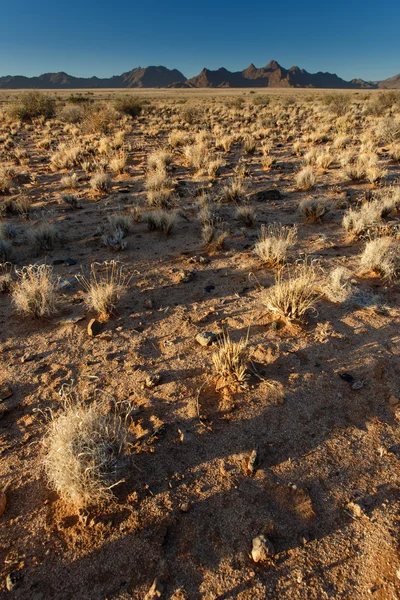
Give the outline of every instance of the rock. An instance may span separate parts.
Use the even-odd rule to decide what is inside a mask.
[[[95,336],[102,332],[103,327],[102,323],[101,323],[97,320],[93,318],[90,321],[87,328],[88,334],[91,336]]]
[[[211,293],[215,288],[216,287],[212,284],[205,286],[204,291],[208,293]]]
[[[275,549],[271,541],[263,535],[259,535],[252,540],[252,548],[251,555],[255,563],[256,562],[265,561],[270,557],[275,555]]]
[[[60,279],[58,283],[58,289],[61,291],[66,291],[74,288],[76,284],[76,280],[73,278],[63,278],[65,279]]]
[[[150,375],[146,378],[145,382],[145,386],[148,388],[152,388],[156,386],[160,383],[161,379],[162,378],[158,375]]]
[[[194,278],[194,271],[193,271],[182,270],[177,273],[177,278],[179,282],[183,283],[187,283],[193,280]]]
[[[270,189],[266,190],[262,190],[255,193],[252,197],[255,201],[261,202],[265,201],[278,200],[282,199],[282,195],[279,190],[275,189]]]
[[[40,358],[40,355],[30,354],[26,353],[21,357],[20,362],[22,363],[34,361]]]
[[[364,382],[362,381],[356,381],[358,382],[354,382],[351,387],[354,390],[358,390],[363,388],[364,386]]]
[[[184,502],[179,505],[179,510],[184,513],[186,513],[190,510],[191,506],[192,505],[188,502]]]
[[[13,391],[11,387],[7,384],[5,384],[0,386],[0,401],[2,401],[6,400],[12,396],[13,395]]]
[[[362,508],[361,508],[359,504],[351,502],[349,503],[348,503],[346,507],[348,512],[350,513],[353,518],[360,518],[363,514]]]
[[[253,474],[256,470],[258,457],[258,453],[257,449],[254,449],[251,453],[249,459],[247,463],[247,469],[249,473],[249,474]]]
[[[152,585],[145,597],[144,600],[154,600],[161,597],[162,594],[164,590],[164,586],[159,577],[156,577],[154,580]]]
[[[22,574],[19,572],[14,571],[9,573],[6,578],[6,586],[8,591],[13,591],[14,589],[18,589],[22,580]]]
[[[208,347],[209,346],[217,341],[217,335],[212,332],[204,331],[206,332],[199,332],[195,338],[198,343],[202,346],[204,347]]]
[[[72,266],[77,265],[77,261],[76,260],[71,258],[67,258],[65,261],[65,262],[68,266]]]

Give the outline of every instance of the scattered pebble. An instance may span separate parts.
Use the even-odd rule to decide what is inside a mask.
[[[351,387],[354,390],[358,390],[363,388],[364,386],[364,382],[362,381],[356,381],[358,382],[354,382]]]
[[[212,332],[206,331],[204,332],[199,332],[196,336],[196,340],[200,345],[204,347],[208,347],[209,346],[217,341],[217,335]]]
[[[267,560],[271,556],[275,555],[275,549],[271,541],[263,535],[259,535],[252,540],[252,548],[251,555],[254,562],[258,562]]]
[[[146,378],[145,382],[145,386],[148,388],[152,388],[160,384],[161,379],[160,375],[150,375]]]

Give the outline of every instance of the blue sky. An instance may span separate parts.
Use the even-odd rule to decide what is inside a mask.
[[[119,0],[110,3],[103,0],[71,0],[67,1],[31,0],[2,0],[2,30],[0,38],[0,75],[38,75],[45,72],[65,71],[72,75],[105,77],[124,72],[137,66],[160,65],[179,69],[188,77],[196,75],[204,66],[213,69],[223,66],[231,70],[242,70],[251,62],[261,67],[274,58],[287,69],[295,64],[313,73],[320,70],[334,72],[346,79],[357,77],[373,80],[387,78],[400,72],[400,1],[354,0],[329,2],[322,0],[253,1],[249,2],[194,0],[147,1]]]

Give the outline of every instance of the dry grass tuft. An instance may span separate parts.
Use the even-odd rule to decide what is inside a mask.
[[[283,264],[287,261],[290,251],[297,241],[297,228],[284,226],[278,223],[274,223],[267,226],[262,225],[259,240],[256,244],[254,250],[255,254],[262,260],[265,265],[270,266],[275,266]]]
[[[94,310],[98,315],[101,320],[105,320],[111,315],[117,304],[120,298],[129,284],[131,276],[124,273],[123,267],[117,262],[113,260],[112,261],[101,263],[92,263],[90,270],[90,274],[86,276],[82,274],[76,276],[78,280],[87,292],[85,303],[89,310]]]
[[[319,199],[313,198],[308,198],[301,201],[298,208],[300,214],[309,222],[319,222],[323,219],[325,215],[329,213],[329,207],[325,201]]]
[[[43,222],[30,230],[29,235],[33,243],[37,246],[43,250],[49,251],[52,250],[57,239],[59,234],[55,226],[50,223]]]
[[[53,273],[52,267],[44,264],[40,265],[34,265],[24,266],[22,269],[16,271],[18,279],[12,291],[12,300],[18,312],[25,315],[40,318],[53,315],[57,312],[56,303],[56,294],[57,280]]]
[[[400,269],[400,244],[398,240],[390,237],[383,237],[368,241],[361,256],[360,264],[364,272],[372,271],[389,280],[393,279],[398,276]]]
[[[351,275],[349,271],[343,267],[338,267],[332,269],[322,286],[322,291],[328,300],[334,303],[343,303],[349,300],[349,299],[353,294],[354,290],[350,282]]]
[[[281,317],[290,320],[303,319],[306,313],[314,308],[319,296],[316,290],[318,281],[317,268],[313,261],[309,262],[305,260],[286,272],[286,277],[283,269],[278,273],[275,284],[267,290],[263,290],[261,298],[262,304],[269,310],[276,313]]]
[[[90,185],[92,189],[96,192],[101,193],[107,193],[110,191],[112,183],[110,176],[106,173],[102,172],[99,172],[94,174],[90,180]]]
[[[176,223],[176,217],[175,213],[171,213],[164,210],[155,210],[157,211],[148,212],[143,215],[143,219],[147,224],[149,230],[152,231],[157,230],[162,232],[168,235],[171,233],[173,228]]]
[[[225,381],[241,385],[245,384],[248,377],[247,370],[248,346],[248,338],[243,338],[238,342],[233,342],[230,338],[229,333],[224,333],[219,342],[219,346],[217,351],[212,354],[212,359],[216,373]]]
[[[306,166],[297,173],[296,178],[296,185],[297,189],[304,190],[309,190],[315,187],[317,183],[317,177],[313,166]]]
[[[128,432],[126,421],[115,408],[111,413],[107,402],[95,400],[89,406],[77,400],[72,401],[68,399],[60,413],[51,417],[44,443],[45,450],[44,465],[50,484],[65,502],[72,504],[78,509],[113,499],[113,488],[120,483],[118,479],[122,465]]]

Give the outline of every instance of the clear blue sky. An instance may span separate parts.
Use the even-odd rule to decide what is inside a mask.
[[[231,70],[241,70],[251,62],[262,67],[273,58],[287,69],[295,64],[313,73],[320,70],[334,72],[346,79],[357,77],[371,80],[387,78],[400,72],[400,0],[339,0],[331,2],[324,0],[251,1],[247,2],[198,0],[116,0],[112,3],[101,0],[3,0],[1,4],[2,28],[0,39],[0,75],[38,75],[45,72],[65,71],[74,76],[96,75],[103,77],[120,74],[137,66],[162,65],[180,70],[188,77],[196,75],[204,66],[213,69],[223,66]]]

